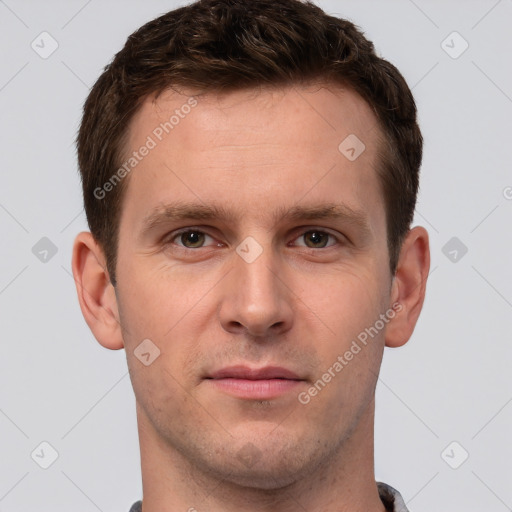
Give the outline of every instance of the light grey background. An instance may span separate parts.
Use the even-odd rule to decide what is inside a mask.
[[[318,1],[319,6],[356,22],[374,42],[380,54],[398,66],[414,90],[426,145],[416,223],[426,226],[431,236],[432,268],[425,306],[412,340],[401,349],[386,349],[377,395],[376,440],[376,478],[398,487],[411,511],[512,511],[511,385],[512,229],[512,69],[512,0],[444,1],[415,0],[365,1]],[[1,231],[0,304],[2,358],[0,362],[0,512],[126,511],[142,492],[134,397],[127,371],[125,351],[109,352],[96,342],[82,318],[71,273],[71,251],[74,234],[86,228],[73,144],[84,100],[90,87],[130,33],[144,23],[179,4],[174,1],[56,1],[0,0],[0,227]],[[50,50],[52,41],[41,33],[46,30],[59,46],[46,60],[31,48],[33,40],[41,52]],[[37,244],[45,236],[58,250],[45,256]],[[47,470],[40,467],[52,455],[44,440],[58,452],[58,458]],[[442,247],[455,236],[457,246]],[[460,242],[469,249],[462,257]],[[470,457],[461,464],[466,450]]]

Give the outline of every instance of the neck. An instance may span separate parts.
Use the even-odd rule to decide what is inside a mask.
[[[321,510],[325,512],[386,512],[380,499],[374,476],[373,450],[374,404],[373,399],[352,434],[340,444],[330,458],[313,468],[306,468],[304,476],[284,485],[277,484],[265,489],[239,485],[226,479],[221,480],[192,462],[157,434],[141,407],[137,404],[143,490],[143,512],[175,512],[179,511],[200,512],[207,510],[214,512],[233,512],[243,510],[254,512],[294,512],[299,508],[306,510]]]

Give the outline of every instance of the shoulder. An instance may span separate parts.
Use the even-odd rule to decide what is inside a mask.
[[[142,510],[142,501],[138,501],[134,503],[130,509],[129,512],[141,512]]]
[[[400,493],[396,489],[385,483],[381,482],[377,482],[377,485],[380,497],[385,506],[387,511],[392,512],[409,512]]]

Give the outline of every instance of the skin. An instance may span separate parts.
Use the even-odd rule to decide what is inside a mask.
[[[402,247],[396,276],[390,275],[384,204],[376,169],[380,130],[371,109],[356,93],[327,84],[197,96],[198,104],[131,172],[121,214],[116,289],[110,283],[103,252],[90,233],[82,232],[75,239],[72,264],[82,313],[98,342],[111,350],[124,348],[136,399],[142,466],[144,512],[169,512],[190,510],[280,512],[301,510],[384,512],[374,479],[373,444],[375,386],[385,346],[399,347],[409,340],[422,307],[430,262],[427,230],[419,226],[410,230]],[[304,379],[291,391],[269,400],[241,399],[216,388],[206,376],[217,369],[238,364],[259,368],[269,365],[287,367]],[[155,128],[189,100],[189,95],[167,90],[156,99],[148,96],[130,125],[126,154],[140,147]],[[156,207],[172,201],[221,206],[233,215],[230,221],[219,218],[170,220],[143,234],[143,219]],[[396,303],[401,309],[306,405],[299,402],[298,392],[307,392],[363,332]],[[346,219],[289,219],[282,215],[295,206],[317,206],[327,203],[341,204],[361,213],[368,229]],[[354,162],[347,159],[337,148],[349,134],[355,134],[367,148]],[[133,352],[145,338],[159,348],[160,356],[146,367]],[[249,264],[235,249],[250,235],[263,251]],[[201,231],[186,237],[174,236],[182,227]]]

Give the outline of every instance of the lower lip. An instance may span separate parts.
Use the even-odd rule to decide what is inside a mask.
[[[253,380],[233,378],[224,378],[220,379],[209,379],[210,382],[218,389],[242,399],[272,399],[296,389],[303,381],[287,379],[269,379]]]

